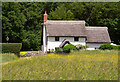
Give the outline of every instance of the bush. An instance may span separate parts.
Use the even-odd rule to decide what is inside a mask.
[[[113,49],[118,50],[120,50],[120,45],[113,45]]]
[[[76,50],[76,47],[74,45],[70,44],[67,45],[63,47],[63,52],[68,53],[72,50]]]
[[[99,49],[104,50],[109,49],[107,50],[112,50],[112,49],[116,50],[120,50],[120,45],[111,45],[107,43],[102,45],[99,47]]]
[[[99,48],[99,49],[104,50],[108,49],[109,50],[114,49],[114,46],[109,44],[110,43],[108,43],[101,45]]]
[[[58,47],[56,47],[55,50],[56,53],[62,53],[63,51],[63,49]]]
[[[78,50],[83,49],[85,49],[89,46],[86,46],[79,44],[77,45],[76,46],[77,51]]]
[[[2,46],[2,53],[13,53],[18,54],[20,52],[22,45],[22,43],[0,43],[0,46]]]
[[[120,49],[120,45],[117,45],[118,49],[119,51]]]
[[[113,46],[113,49],[118,50],[118,46]]]

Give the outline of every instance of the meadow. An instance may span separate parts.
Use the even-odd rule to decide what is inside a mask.
[[[3,60],[1,61],[0,62],[1,63],[10,62],[11,61],[19,59],[18,58],[15,54],[11,53],[3,53],[5,54],[0,54],[1,58],[0,56],[0,60]]]
[[[11,63],[4,65],[2,65],[2,80],[117,80],[118,78],[118,51],[112,50],[106,50],[104,51],[100,50],[90,51],[86,51],[82,50],[84,51],[73,51],[69,54],[53,54],[55,53],[45,55],[37,56],[35,56],[27,58],[19,59],[11,61]]]

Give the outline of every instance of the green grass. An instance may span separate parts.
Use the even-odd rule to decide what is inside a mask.
[[[119,51],[117,50],[83,50],[79,51],[76,51],[69,54],[79,54],[77,55],[82,54],[86,54],[90,55],[99,54],[103,54],[107,55],[118,54]]]
[[[2,79],[5,80],[61,80],[59,79],[66,80],[117,80],[118,78],[118,51],[112,51],[108,50],[106,51],[79,51],[73,52],[68,55],[51,54],[39,56],[35,56],[30,58],[13,61],[9,64],[5,65],[2,66]]]
[[[7,53],[3,53],[5,54],[0,54],[1,58],[0,56],[0,60],[3,60],[1,61],[0,62],[0,63],[9,62],[15,60],[19,59],[18,58],[15,54]]]

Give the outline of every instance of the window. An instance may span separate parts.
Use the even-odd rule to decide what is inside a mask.
[[[59,41],[59,37],[55,37],[55,41]]]
[[[79,41],[79,37],[74,37],[74,41]]]
[[[85,40],[87,41],[87,36]]]

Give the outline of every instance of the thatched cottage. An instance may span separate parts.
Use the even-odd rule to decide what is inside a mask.
[[[50,50],[55,50],[56,47],[62,47],[60,46],[65,44],[63,43],[69,42],[74,45],[80,44],[82,45],[86,45],[89,47],[86,49],[91,50],[93,50],[98,48],[101,44],[106,43],[110,43],[111,41],[109,36],[108,29],[107,27],[90,26],[85,26],[85,22],[84,20],[76,21],[59,20],[47,20],[47,14],[45,11],[44,18],[44,23],[42,24],[43,26],[43,45],[42,50],[43,48],[44,53]]]

